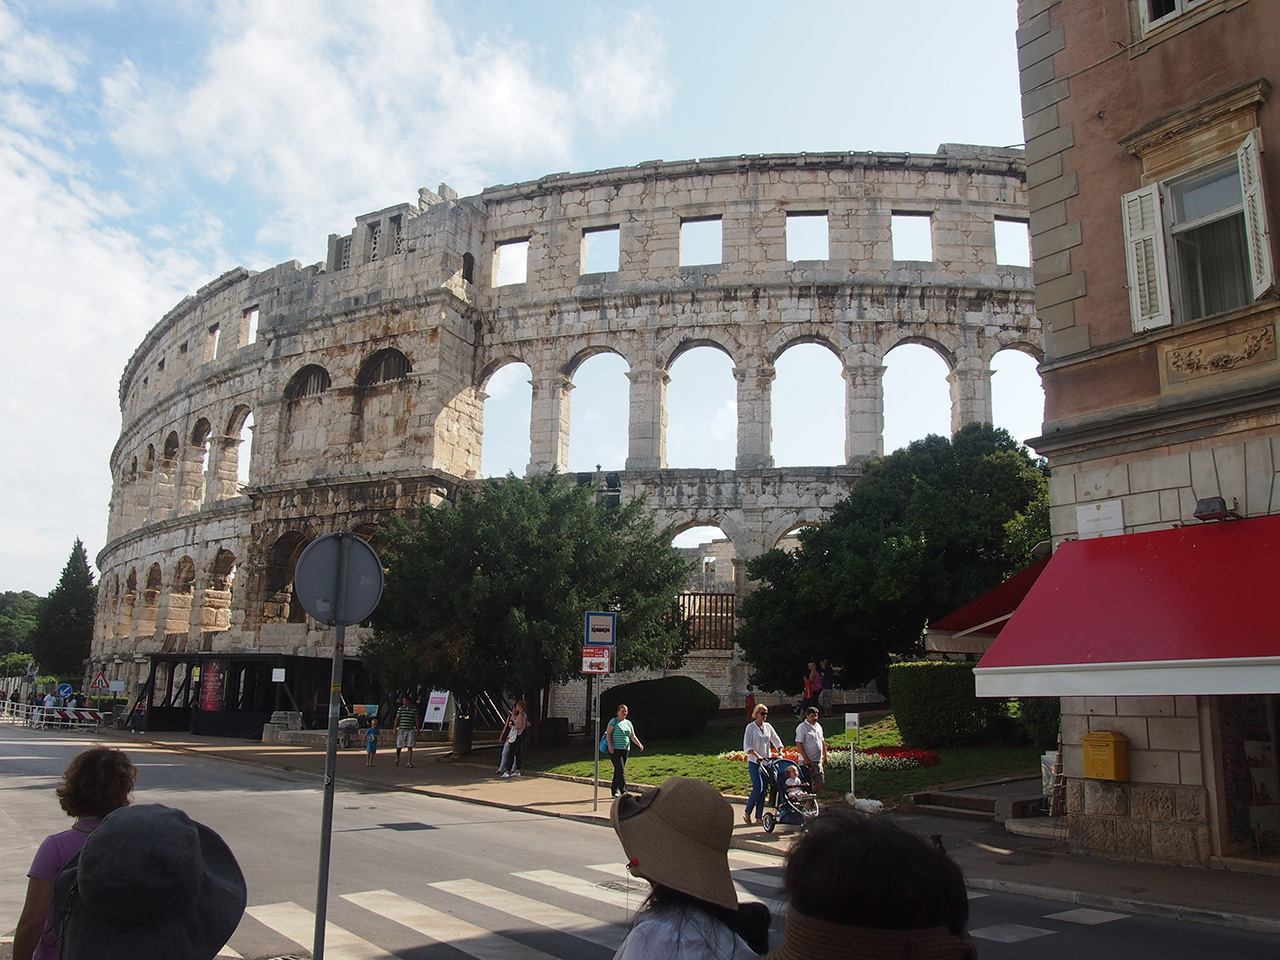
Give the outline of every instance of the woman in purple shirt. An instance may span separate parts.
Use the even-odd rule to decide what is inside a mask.
[[[121,750],[98,746],[82,752],[71,761],[56,792],[63,810],[77,820],[71,829],[48,836],[39,847],[28,874],[29,880],[25,904],[15,932],[12,957],[16,960],[58,960],[59,954],[52,919],[55,878],[61,868],[79,852],[89,834],[106,814],[129,803],[138,770]]]

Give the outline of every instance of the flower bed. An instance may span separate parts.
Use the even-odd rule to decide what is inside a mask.
[[[864,770],[904,770],[938,765],[941,761],[936,752],[893,746],[882,746],[857,750],[857,766]],[[828,750],[827,767],[831,769],[849,769],[849,750]],[[746,754],[739,750],[718,754],[718,759],[743,762],[747,759]],[[782,756],[794,762],[799,760],[798,750],[794,747],[784,747]]]

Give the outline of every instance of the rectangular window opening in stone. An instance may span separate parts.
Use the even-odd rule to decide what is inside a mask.
[[[204,361],[208,362],[217,358],[220,339],[220,326],[216,324],[208,328],[205,346],[205,354]]]
[[[255,305],[245,310],[243,316],[243,321],[244,335],[242,339],[242,345],[249,345],[255,342],[257,338],[258,327],[260,312],[259,306]]]
[[[493,269],[494,287],[525,283],[527,278],[529,239],[524,238],[500,243],[495,247]]]
[[[891,215],[891,229],[893,256],[894,261],[912,261],[929,262],[933,261],[933,252],[931,230],[931,217],[930,213],[896,212]]]
[[[620,226],[588,229],[583,231],[580,255],[580,274],[616,272],[620,269]]]
[[[390,228],[390,241],[393,255],[398,255],[403,253],[403,229],[402,218],[399,214],[390,218],[389,224]]]
[[[722,220],[718,217],[710,218],[682,219],[680,235],[679,266],[718,264],[723,262]]]
[[[380,258],[381,249],[382,225],[380,221],[368,225],[367,236],[366,262],[372,262],[376,261]]]
[[[165,366],[165,358],[161,357],[157,364],[157,371],[159,372],[164,370]]]
[[[336,259],[338,269],[343,270],[347,269],[350,264],[351,248],[351,237],[347,236],[339,239]]]
[[[1029,227],[1028,221],[996,218],[994,223],[996,258],[998,264],[1027,267],[1031,265]]]
[[[824,261],[829,259],[829,239],[828,216],[826,211],[788,213],[786,217],[786,259],[791,262],[800,261]]]

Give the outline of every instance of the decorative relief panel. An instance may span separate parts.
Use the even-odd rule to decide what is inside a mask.
[[[1196,344],[1169,349],[1165,353],[1167,383],[1172,385],[1227,371],[1274,361],[1277,356],[1275,327],[1268,325],[1204,341]]]

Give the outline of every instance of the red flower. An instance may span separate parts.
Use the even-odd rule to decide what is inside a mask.
[[[865,754],[872,754],[890,758],[902,758],[913,760],[923,767],[939,765],[941,761],[937,753],[930,751],[894,746],[881,746],[868,748],[858,751]]]

